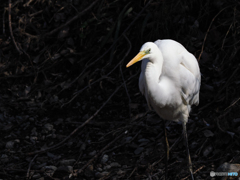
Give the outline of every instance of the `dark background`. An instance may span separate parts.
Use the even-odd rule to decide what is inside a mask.
[[[165,164],[164,140],[162,122],[155,112],[149,111],[145,100],[138,90],[138,78],[140,71],[140,63],[126,69],[126,65],[138,52],[143,43],[160,39],[172,39],[181,43],[198,59],[202,77],[199,106],[193,108],[188,124],[189,146],[193,164],[194,175],[196,179],[211,179],[209,175],[210,171],[216,171],[223,163],[237,167],[240,160],[239,154],[240,116],[239,108],[240,88],[239,52],[240,30],[240,3],[236,0],[209,0],[199,1],[169,0],[135,1],[117,0],[113,1],[105,0],[89,1],[77,0],[69,1],[20,0],[13,1],[10,8],[10,1],[5,1],[0,4],[0,32],[0,82],[0,176],[4,179],[68,179],[70,175],[72,179],[163,179]],[[169,142],[171,148],[168,170],[170,179],[189,179],[187,164],[185,148],[182,137],[182,125],[172,122],[167,127]],[[224,169],[228,171],[238,171],[238,169]]]

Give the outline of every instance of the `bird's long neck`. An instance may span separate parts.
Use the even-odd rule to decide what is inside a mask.
[[[153,90],[157,87],[158,83],[159,83],[160,77],[162,73],[163,59],[161,51],[159,49],[159,52],[149,58],[149,61],[146,68],[146,81],[148,85],[149,88]]]
[[[163,61],[162,53],[160,52],[150,58],[149,57],[149,61],[146,67],[145,73],[146,77],[145,76],[148,89],[148,93],[156,102],[160,102],[156,99],[165,99],[161,97],[166,95],[166,93],[163,86],[161,86],[161,81],[160,83],[162,73]]]

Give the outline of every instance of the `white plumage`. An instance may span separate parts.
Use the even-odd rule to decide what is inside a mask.
[[[139,88],[141,92],[145,97],[147,101],[150,109],[152,107],[159,115],[161,117],[166,120],[183,121],[187,122],[190,109],[190,106],[194,104],[198,105],[199,101],[199,97],[200,81],[201,78],[198,63],[195,57],[190,53],[179,43],[175,41],[171,40],[158,40],[153,43],[149,42],[143,45],[140,51],[151,49],[149,54],[145,56],[142,62],[141,73],[139,79]],[[182,116],[183,113],[187,116]]]
[[[173,40],[158,40],[154,42],[147,42],[141,47],[140,52],[127,64],[127,68],[142,59],[141,72],[139,79],[139,88],[141,92],[146,98],[149,108],[153,108],[159,116],[166,120],[181,121],[183,125],[183,130],[186,130],[186,126],[191,108],[191,105],[198,105],[199,101],[199,94],[201,77],[198,63],[195,57],[190,53],[179,43]],[[191,167],[191,158],[188,163]],[[185,131],[185,139],[187,135]]]

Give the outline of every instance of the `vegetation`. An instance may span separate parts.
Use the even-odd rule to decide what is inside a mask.
[[[239,109],[240,73],[239,57],[240,21],[240,3],[235,0],[209,0],[199,1],[173,0],[167,1],[145,0],[130,2],[126,0],[95,0],[87,1],[75,0],[71,1],[19,0],[14,1],[8,0],[3,2],[0,6],[1,21],[0,50],[0,78],[1,82],[0,95],[0,118],[1,138],[0,145],[1,149],[0,170],[1,177],[8,179],[68,178],[103,179],[160,179],[164,177],[164,141],[162,127],[162,121],[152,112],[148,110],[144,97],[138,91],[138,77],[140,70],[140,63],[126,70],[125,66],[130,59],[135,56],[143,43],[160,39],[173,39],[181,43],[198,58],[202,77],[199,107],[194,107],[188,124],[189,143],[196,179],[210,179],[209,171],[216,171],[219,166],[226,162],[235,164],[240,161],[239,153],[240,117]],[[181,125],[172,122],[168,127],[168,139],[171,147],[169,165],[169,179],[188,179],[188,172],[184,144],[179,138],[182,130]]]

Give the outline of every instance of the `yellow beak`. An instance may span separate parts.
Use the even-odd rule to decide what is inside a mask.
[[[139,61],[147,54],[143,51],[139,52],[126,66],[127,68]]]

